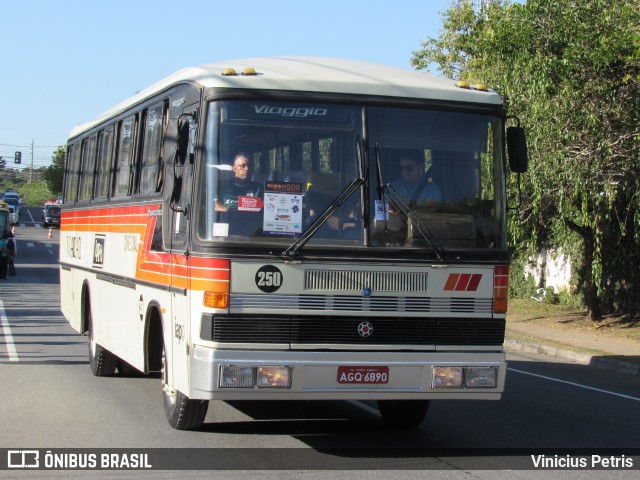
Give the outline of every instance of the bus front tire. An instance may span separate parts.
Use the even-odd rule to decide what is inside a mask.
[[[378,407],[384,421],[389,427],[398,428],[414,428],[421,424],[424,420],[429,407],[429,400],[378,400]]]
[[[166,364],[166,355],[163,347],[162,364],[162,375],[164,406],[165,412],[168,422],[172,428],[179,430],[191,430],[200,428],[204,423],[208,407],[208,401],[204,400],[193,400],[183,394],[168,384],[168,380]]]
[[[204,423],[208,407],[208,401],[204,400],[194,400],[190,399],[177,390],[172,390],[168,391],[165,384],[163,391],[164,397],[164,406],[167,419],[171,427],[178,430],[191,430],[200,428]]]

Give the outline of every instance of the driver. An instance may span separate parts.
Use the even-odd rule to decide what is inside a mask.
[[[215,210],[221,212],[226,212],[238,209],[239,197],[262,197],[264,192],[261,184],[250,180],[251,160],[247,154],[240,152],[235,156],[232,169],[235,177],[223,182],[220,193],[215,199]]]
[[[393,188],[397,194],[408,206],[413,207],[417,205],[423,205],[429,202],[442,202],[442,195],[439,187],[433,183],[429,183],[424,176],[423,162],[419,160],[417,153],[409,152],[400,157],[399,163],[400,167],[400,178],[392,183]]]

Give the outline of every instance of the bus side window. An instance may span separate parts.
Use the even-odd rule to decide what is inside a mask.
[[[89,200],[92,196],[95,169],[96,149],[96,143],[97,137],[95,135],[87,139],[82,142],[82,152],[79,179],[79,189],[78,200]]]
[[[156,222],[154,230],[151,241],[150,250],[155,251],[163,251],[164,249],[163,241],[162,236],[162,224],[163,216],[156,216]]]
[[[94,194],[94,198],[106,198],[109,193],[110,177],[112,165],[113,149],[114,127],[112,124],[111,126],[107,128],[99,133],[97,166],[96,167],[96,176]]]
[[[70,146],[67,153],[66,166],[66,181],[64,199],[65,202],[75,202],[77,199],[77,191],[79,175],[80,143],[79,145],[78,143]]]
[[[159,185],[160,173],[162,166],[162,150],[166,121],[165,123],[166,116],[163,102],[150,107],[146,116],[144,138],[144,144],[141,162],[140,173],[140,193],[145,194],[157,192]]]
[[[132,164],[134,148],[133,144],[134,138],[134,134],[135,118],[132,116],[120,122],[119,128],[120,130],[119,136],[118,149],[115,184],[114,197],[126,197],[129,193],[129,188],[132,171]]]

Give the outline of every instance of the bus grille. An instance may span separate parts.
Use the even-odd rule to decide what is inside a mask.
[[[201,338],[224,343],[287,344],[291,347],[316,345],[336,348],[340,345],[354,345],[363,347],[384,345],[395,350],[404,346],[418,347],[449,346],[498,346],[504,343],[505,319],[463,319],[414,318],[400,317],[396,318],[328,317],[246,316],[220,316],[203,313],[201,329]],[[358,327],[363,322],[369,322],[374,332],[368,337],[362,337],[358,332]]]
[[[363,288],[367,287],[376,292],[424,292],[428,290],[427,286],[428,274],[424,272],[372,271],[337,270],[322,270],[310,269],[305,271],[304,280],[304,289],[318,291],[326,290],[343,291],[355,291],[360,292]]]
[[[238,311],[250,309],[271,310],[276,314],[288,310],[318,311],[369,312],[430,313],[461,313],[491,315],[493,311],[493,299],[471,298],[402,297],[371,297],[367,298],[360,295],[279,295],[247,294],[231,294],[230,305],[232,311]]]

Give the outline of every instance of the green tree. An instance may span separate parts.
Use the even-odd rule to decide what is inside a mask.
[[[631,313],[640,312],[640,301],[636,293],[640,287],[638,268],[621,268],[640,263],[640,9],[638,1],[616,0],[529,0],[525,5],[496,0],[478,14],[470,2],[458,0],[443,15],[443,31],[438,38],[424,40],[421,50],[414,52],[412,63],[417,69],[428,69],[433,63],[447,76],[488,83],[505,96],[510,112],[522,120],[528,134],[531,167],[524,184],[526,201],[519,215],[511,225],[511,238],[533,250],[553,246],[570,249],[577,243],[583,255],[578,286],[582,293],[591,319],[600,320],[603,308],[614,308]]]
[[[49,190],[56,195],[60,195],[62,192],[63,186],[65,159],[65,150],[64,146],[59,146],[55,151],[52,157],[52,163],[43,173],[43,178],[46,182]]]
[[[45,201],[54,199],[55,195],[49,190],[46,181],[34,181],[36,182],[24,183],[20,188],[20,193],[26,205],[31,207],[42,206]]]

